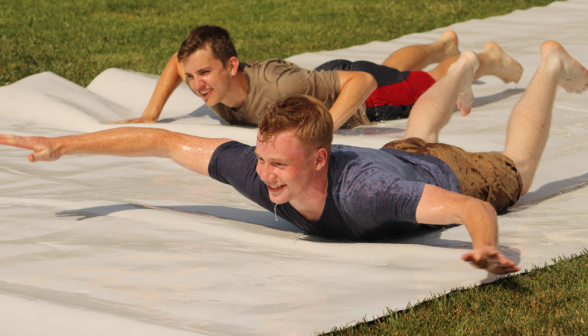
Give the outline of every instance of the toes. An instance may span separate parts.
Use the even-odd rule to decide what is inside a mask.
[[[473,104],[474,98],[473,92],[470,85],[470,87],[469,88],[463,91],[458,94],[458,107],[462,116],[464,116],[468,115],[471,111],[471,109]]]

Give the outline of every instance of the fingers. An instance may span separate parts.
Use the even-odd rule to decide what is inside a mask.
[[[494,248],[488,247],[484,248],[475,250],[463,255],[462,260],[469,262],[481,262],[485,260],[486,259],[496,257],[500,252]]]
[[[502,275],[516,272],[520,270],[521,269],[515,266],[503,265],[490,265],[486,270],[491,273],[499,275]]]
[[[468,116],[471,111],[471,107],[466,107],[461,104],[458,104],[458,107],[462,116]]]
[[[48,157],[47,153],[48,154],[46,150],[41,150],[43,151],[35,152],[33,153],[28,156],[28,160],[33,163],[39,161],[51,161],[47,159]]]
[[[24,137],[12,135],[0,134],[0,145],[6,145],[31,150],[34,152],[27,157],[30,162],[45,161],[52,161],[56,160],[60,156],[56,156],[56,153],[52,149],[51,142],[47,138],[39,137]]]
[[[472,104],[473,106],[474,97],[473,92],[470,85],[470,87],[469,88],[459,93],[458,96],[457,101],[458,107],[462,116],[466,116],[471,112]]]
[[[33,145],[29,139],[24,137],[12,135],[4,134],[0,134],[0,144],[5,145],[22,148],[29,149],[33,149]]]
[[[108,124],[123,124],[134,123],[133,119],[126,119],[128,120],[113,121]]]
[[[477,268],[484,269],[493,274],[506,274],[519,271],[521,269],[516,266],[514,262],[510,260],[500,253],[497,249],[490,247],[475,250],[463,255],[461,260],[468,262]]]
[[[141,118],[132,118],[134,119],[130,119],[117,121],[110,122],[109,124],[120,124],[137,123],[146,123],[151,121],[147,121]]]
[[[498,261],[500,260],[494,260],[490,261],[485,269],[489,272],[495,274],[501,274],[499,275],[506,274],[516,272],[520,270],[520,268],[516,266],[513,262],[505,258],[504,257],[505,261],[503,262]]]

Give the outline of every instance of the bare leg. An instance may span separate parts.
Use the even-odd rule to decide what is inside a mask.
[[[427,73],[434,79],[436,80],[434,81],[438,81],[446,75],[451,65],[457,61],[459,57],[459,55],[455,55],[448,58],[443,61],[436,67],[432,70]]]
[[[469,113],[473,99],[471,92],[471,84],[473,80],[475,72],[480,64],[476,54],[470,50],[464,52],[452,66],[447,74],[424,93],[416,102],[409,116],[405,134],[405,138],[416,137],[420,138],[430,143],[437,143],[439,132],[449,121],[455,108],[456,99],[463,115]]]
[[[506,83],[513,82],[518,83],[523,73],[523,68],[519,63],[509,56],[494,42],[489,42],[484,45],[483,52],[478,55],[480,66],[476,72],[474,80],[486,75],[496,76]],[[459,56],[452,56],[441,62],[437,67],[427,73],[437,81],[445,76],[452,63],[453,63],[457,60]]]
[[[421,70],[430,64],[442,62],[449,57],[459,55],[457,34],[450,30],[446,30],[436,42],[428,45],[417,45],[405,47],[398,50],[391,54],[382,64],[402,71],[412,71]]]
[[[558,85],[563,87],[568,92],[576,92],[580,93],[588,89],[588,71],[565,51],[561,45],[553,41],[545,41],[541,47],[542,61],[539,67],[525,92],[513,110],[508,125],[507,132],[506,147],[503,153],[514,161],[523,181],[523,189],[521,195],[527,194],[532,182],[548,138],[554,101]]]

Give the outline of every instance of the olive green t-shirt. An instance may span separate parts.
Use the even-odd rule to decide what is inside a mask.
[[[279,59],[271,59],[263,62],[241,63],[242,69],[245,73],[248,85],[247,97],[240,108],[231,108],[221,103],[212,106],[213,111],[221,117],[225,122],[235,125],[246,125],[257,126],[263,116],[271,105],[280,99],[299,94],[312,96],[324,103],[329,110],[337,98],[340,91],[339,74],[335,71],[319,71],[303,69],[292,63]],[[365,114],[365,104],[362,105],[346,125],[350,127],[370,123]]]

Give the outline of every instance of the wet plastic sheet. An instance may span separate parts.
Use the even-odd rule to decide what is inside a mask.
[[[466,230],[461,227],[374,244],[325,242],[306,235],[245,199],[229,187],[161,159],[71,156],[52,163],[29,164],[25,150],[1,147],[0,158],[0,334],[19,335],[109,334],[142,335],[307,335],[384,314],[387,307],[401,310],[408,304],[457,287],[474,285],[496,278],[461,261],[459,256],[472,246]],[[556,100],[551,136],[532,190],[507,214],[499,217],[501,248],[524,269],[550,262],[553,257],[580,252],[588,242],[587,204],[588,189],[582,188],[588,179],[588,95],[570,95],[560,91]],[[461,49],[481,51],[483,44],[491,39],[522,64],[526,70],[519,85],[505,84],[494,78],[481,78],[474,86],[477,106],[467,118],[455,115],[440,140],[473,151],[499,151],[503,149],[507,117],[540,61],[539,46],[546,39],[558,40],[578,61],[588,65],[588,2],[569,1],[493,18],[456,24],[450,27],[459,34]],[[86,89],[49,73],[35,75],[0,89],[0,133],[53,136],[108,129],[107,121],[138,116],[148,101],[157,77],[113,69],[104,72]],[[253,145],[256,129],[225,126],[183,85],[172,97],[156,127],[209,137],[227,137]],[[445,29],[413,34],[388,42],[375,42],[347,49],[295,56],[289,59],[308,69],[334,58],[382,62],[391,51],[406,45],[434,42]],[[388,141],[402,137],[405,120],[337,133],[334,142],[378,148]]]

